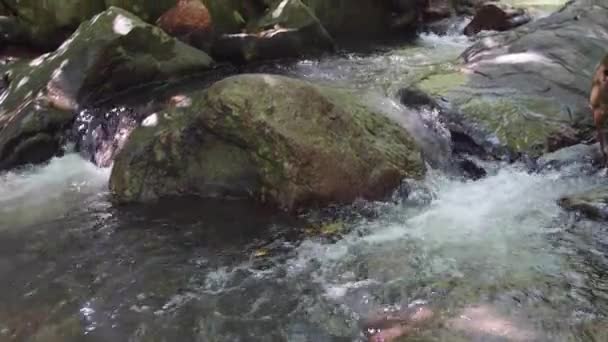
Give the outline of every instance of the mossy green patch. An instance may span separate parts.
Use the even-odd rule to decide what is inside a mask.
[[[467,83],[468,79],[466,75],[461,72],[455,71],[457,72],[451,71],[452,72],[438,73],[432,74],[424,77],[415,85],[422,90],[434,96],[440,96],[444,95],[453,90]]]
[[[559,130],[559,123],[547,118],[555,117],[555,113],[561,109],[551,101],[537,98],[497,98],[486,96],[471,99],[459,107],[462,113],[469,119],[482,125],[492,132],[506,145],[513,150],[526,152],[538,156],[543,150],[546,139],[551,133]]]

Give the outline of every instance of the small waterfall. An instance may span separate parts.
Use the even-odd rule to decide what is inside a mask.
[[[434,168],[444,168],[448,166],[452,153],[451,142],[450,144],[451,136],[449,131],[439,116],[439,112],[435,110],[427,109],[416,111],[407,108],[401,104],[396,100],[376,94],[369,94],[365,99],[366,104],[372,108],[384,114],[407,130],[420,147],[427,162]]]

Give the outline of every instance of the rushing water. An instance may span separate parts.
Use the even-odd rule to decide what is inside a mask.
[[[412,338],[421,341],[606,341],[608,306],[608,227],[564,213],[555,202],[559,197],[596,186],[601,177],[555,171],[531,174],[521,165],[487,164],[488,176],[475,182],[452,178],[432,169],[424,181],[410,184],[415,191],[388,203],[361,203],[334,213],[332,222],[321,212],[295,218],[271,212],[248,203],[190,199],[172,200],[145,207],[115,208],[108,202],[107,185],[108,173],[73,155],[67,155],[42,166],[0,175],[0,341],[355,341],[363,338],[360,320],[379,310],[424,303],[435,312],[432,321]],[[392,96],[418,68],[448,63],[468,44],[466,38],[425,36],[414,46],[393,47],[371,54],[352,54],[284,66],[282,72],[319,82],[366,89],[380,96]],[[310,230],[330,230],[340,227],[341,237],[310,234]],[[375,105],[392,105],[389,98]]]

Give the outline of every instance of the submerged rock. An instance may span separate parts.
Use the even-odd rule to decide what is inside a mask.
[[[401,88],[397,93],[400,103],[407,107],[415,109],[426,107],[433,109],[439,108],[439,105],[435,99],[416,87]]]
[[[211,66],[213,60],[204,53],[167,36],[163,31],[144,22],[129,12],[116,8],[111,8],[82,25],[56,52],[44,55],[30,62],[14,62],[7,72],[10,83],[0,99],[0,170],[27,163],[43,162],[57,153],[65,136],[64,132],[71,124],[75,116],[75,111],[80,105],[111,96],[137,85],[151,82],[164,81],[190,73],[207,69]]]
[[[579,144],[561,149],[541,156],[537,161],[537,166],[540,171],[549,170],[560,170],[566,167],[576,167],[577,174],[581,172],[581,171],[594,172],[595,170],[594,166],[600,165],[602,160],[602,156],[598,143],[591,145]]]
[[[608,11],[601,0],[582,0],[568,4],[562,11],[510,31],[491,35],[482,39],[463,53],[462,58],[464,65],[459,69],[446,69],[430,74],[417,84],[419,88],[436,97],[446,98],[456,110],[460,112],[463,126],[486,133],[478,144],[492,143],[507,147],[511,152],[525,153],[535,157],[562,144],[563,138],[555,146],[554,135],[572,128],[578,132],[574,136],[581,137],[593,129],[587,101],[592,75],[599,60],[603,57],[608,40],[608,23],[605,19]],[[575,141],[565,141],[569,145]]]
[[[484,30],[505,31],[524,24],[530,21],[531,18],[522,10],[505,10],[493,4],[486,4],[477,10],[473,19],[464,29],[464,34],[468,36],[474,35]]]
[[[189,94],[192,103],[189,107],[167,110],[150,119],[155,125],[137,128],[124,148],[116,158],[110,182],[110,188],[117,202],[147,201],[166,196],[191,194],[201,196],[248,197],[292,210],[312,206],[351,202],[359,197],[371,199],[382,197],[398,186],[404,177],[420,178],[425,171],[419,150],[405,130],[385,117],[360,103],[357,95],[347,91],[322,87],[286,77],[257,74],[230,77],[216,83],[207,90]]]
[[[558,202],[564,209],[579,211],[584,215],[592,219],[608,220],[608,187],[602,187],[587,192],[563,198]]]

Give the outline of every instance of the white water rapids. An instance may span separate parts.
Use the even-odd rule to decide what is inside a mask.
[[[409,196],[396,202],[370,204],[378,216],[345,222],[350,232],[335,241],[308,236],[291,240],[275,233],[287,231],[293,226],[256,217],[257,211],[240,212],[229,204],[214,207],[197,202],[139,212],[112,208],[107,199],[108,169],[99,169],[72,153],[41,166],[0,174],[0,279],[10,279],[0,287],[0,339],[16,336],[33,336],[44,341],[147,341],[160,339],[186,341],[351,341],[361,338],[358,321],[371,311],[388,306],[428,303],[436,313],[436,324],[419,333],[425,341],[534,341],[584,340],[585,334],[578,325],[608,315],[607,246],[605,227],[589,221],[574,219],[557,205],[558,198],[597,186],[603,178],[561,171],[530,173],[521,165],[487,163],[488,176],[476,181],[463,181],[432,169]],[[417,45],[370,55],[353,55],[298,63],[287,72],[310,80],[367,89],[381,96],[393,94],[414,68],[455,58],[469,43],[463,36],[443,37],[424,35]],[[402,109],[387,97],[373,105],[390,105],[387,115]],[[401,125],[421,127],[419,120],[401,121]]]

